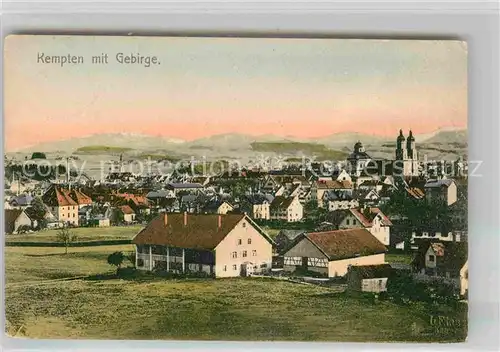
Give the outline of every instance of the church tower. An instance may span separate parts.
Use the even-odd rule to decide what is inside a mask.
[[[419,176],[419,167],[418,156],[416,148],[415,139],[411,130],[410,130],[407,138],[404,137],[402,129],[400,131],[398,138],[397,136],[396,149],[396,161],[399,161],[395,164],[400,170],[399,175],[406,177],[411,176]]]
[[[408,158],[411,160],[416,160],[418,159],[416,147],[415,143],[415,139],[413,135],[411,129],[409,132],[409,137],[408,135],[406,146]]]
[[[400,133],[397,139],[396,148],[396,160],[406,160],[407,158],[407,150],[404,145],[405,140],[406,140],[403,134],[403,132],[404,131],[400,130]]]

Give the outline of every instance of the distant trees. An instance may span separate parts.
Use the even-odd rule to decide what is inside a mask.
[[[437,199],[433,199],[429,201],[425,199],[418,200],[410,198],[403,192],[395,192],[391,198],[381,209],[386,215],[393,216],[398,216],[411,225],[414,229],[425,228],[430,226],[443,231],[447,231],[451,228],[452,222],[452,211],[448,205],[443,201]]]
[[[73,243],[77,241],[77,235],[72,232],[65,224],[57,233],[57,241],[63,243],[65,248],[65,254],[69,253],[68,252],[68,247]]]
[[[46,157],[45,153],[39,152],[33,152],[31,158],[32,160],[37,159],[46,159]]]
[[[318,224],[327,220],[328,212],[329,214],[328,209],[320,207],[318,207],[318,202],[314,200],[311,200],[304,205],[304,211],[307,221],[311,222],[312,223]]]

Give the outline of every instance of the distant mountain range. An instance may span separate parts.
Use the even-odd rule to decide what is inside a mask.
[[[160,137],[142,134],[126,133],[108,133],[106,134],[97,134],[76,138],[51,142],[46,142],[18,150],[18,152],[31,152],[35,151],[46,152],[52,152],[71,153],[79,148],[98,145],[101,146],[108,146],[124,148],[142,149],[159,148],[168,148],[180,143],[184,143],[184,141],[179,139]]]
[[[104,151],[107,147],[124,148],[133,154],[149,151],[155,151],[180,155],[187,155],[201,153],[210,153],[219,157],[230,155],[237,156],[242,153],[252,153],[252,143],[256,142],[265,143],[278,142],[283,143],[294,142],[320,144],[334,150],[350,151],[356,142],[360,141],[367,147],[367,151],[379,152],[383,154],[392,153],[392,145],[394,145],[399,131],[395,131],[394,138],[358,133],[340,133],[318,138],[300,138],[271,135],[254,136],[242,134],[224,134],[216,135],[191,141],[184,141],[179,139],[131,133],[97,134],[84,137],[39,144],[17,151],[21,153],[41,152],[65,154],[71,154],[77,151],[91,154],[92,149],[98,151],[100,145]],[[448,152],[447,146],[454,148],[459,147],[463,149],[467,149],[467,129],[444,128],[431,133],[423,135],[415,135],[417,147],[425,149],[439,147]]]

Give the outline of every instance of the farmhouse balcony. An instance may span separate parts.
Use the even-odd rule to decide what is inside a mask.
[[[138,246],[136,254],[136,267],[139,269],[152,271],[154,269],[177,272],[196,271],[202,271],[212,275],[215,260],[214,255],[211,251],[196,250],[185,248],[181,248],[162,246]]]

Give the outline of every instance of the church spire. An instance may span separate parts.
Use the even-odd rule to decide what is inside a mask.
[[[414,141],[415,140],[411,129],[409,132],[408,140]]]

